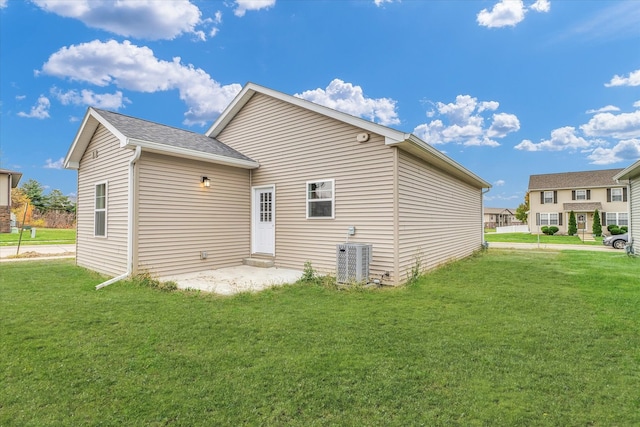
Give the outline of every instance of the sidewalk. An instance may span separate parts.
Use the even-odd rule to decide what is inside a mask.
[[[489,242],[489,249],[495,248],[496,249],[514,249],[529,250],[533,249],[550,250],[572,250],[595,251],[621,252],[611,247],[603,245],[592,245],[566,244],[522,243],[494,242]]]
[[[0,246],[0,262],[24,261],[31,260],[40,260],[66,258],[75,258],[76,244],[53,244],[51,245],[21,245],[19,251],[19,256],[15,257],[17,252],[18,246]]]

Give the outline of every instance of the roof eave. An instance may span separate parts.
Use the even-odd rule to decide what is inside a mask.
[[[387,144],[398,142],[405,139],[407,134],[367,120],[309,101],[252,83],[247,83],[239,93],[208,130],[205,135],[209,137],[216,138],[249,100],[257,93],[263,94],[274,98],[340,121],[347,123],[367,131],[383,136]]]
[[[479,188],[491,188],[492,185],[436,149],[412,134],[405,134],[406,138],[401,141],[390,143],[387,142],[387,145],[397,146],[402,149],[416,155],[441,169],[456,176],[466,182]]]
[[[208,162],[218,164],[247,169],[255,169],[259,167],[259,163],[252,160],[237,159],[231,157],[225,156],[177,147],[170,146],[142,140],[128,138],[122,147],[132,149],[139,145],[144,151],[176,156],[177,157]]]
[[[640,159],[614,176],[613,179],[617,181],[624,180],[628,180],[632,178],[640,175]]]
[[[95,110],[89,106],[86,112],[81,125],[74,139],[64,160],[64,168],[69,169],[79,169],[79,163],[90,142],[93,135],[100,124],[104,126],[118,138],[121,145],[125,143],[126,139],[123,134],[114,127]]]

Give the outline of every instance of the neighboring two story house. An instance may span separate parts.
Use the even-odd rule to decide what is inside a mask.
[[[615,175],[615,179],[622,184],[626,184],[629,189],[629,221],[630,219],[629,230],[630,238],[629,242],[632,246],[633,250],[636,254],[640,254],[640,159],[619,173]]]
[[[627,186],[617,182],[614,178],[622,169],[601,170],[534,175],[530,176],[528,191],[529,191],[530,210],[528,220],[531,233],[538,233],[542,226],[558,226],[560,235],[567,233],[570,212],[573,211],[576,217],[578,232],[592,233],[594,210],[598,210],[603,230],[606,234],[606,226],[614,224],[620,226],[629,225],[629,214]]]
[[[22,176],[22,173],[4,169],[0,169],[0,233],[9,233],[11,230],[11,190],[17,186]]]

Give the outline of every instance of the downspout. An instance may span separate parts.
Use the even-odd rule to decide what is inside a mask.
[[[135,171],[134,166],[139,159],[142,151],[141,146],[137,145],[135,151],[135,152],[129,162],[128,191],[128,214],[127,237],[127,271],[121,275],[108,280],[96,286],[95,290],[98,290],[109,285],[125,279],[129,277],[133,270],[133,236],[134,228],[133,224],[135,216],[134,215],[134,206],[135,200],[134,196],[135,182]]]
[[[491,188],[489,187],[487,188],[481,192],[481,226],[482,240],[481,238],[483,248],[488,248],[488,244],[485,240],[484,223],[484,195],[488,193],[489,192]]]
[[[627,210],[628,230],[628,244],[634,251],[634,247],[633,231],[632,229],[634,225],[632,219],[633,208],[633,204],[631,200],[631,186],[632,180],[628,179],[626,182],[628,211]]]

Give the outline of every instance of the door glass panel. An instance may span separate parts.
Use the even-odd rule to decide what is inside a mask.
[[[260,195],[260,222],[272,222],[272,192],[261,192]]]

